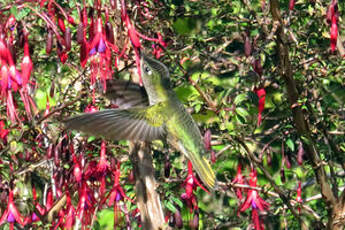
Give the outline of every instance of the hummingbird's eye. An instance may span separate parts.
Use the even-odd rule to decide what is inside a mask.
[[[147,66],[145,64],[144,69],[144,71],[149,75],[153,74],[152,73],[151,69]]]

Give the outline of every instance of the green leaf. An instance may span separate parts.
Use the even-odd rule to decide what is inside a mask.
[[[10,10],[10,12],[18,21],[17,14],[18,16],[18,11],[16,5],[13,5]]]
[[[175,197],[173,197],[169,198],[181,208],[183,207],[183,203],[180,199]]]
[[[172,202],[168,201],[165,203],[166,208],[168,209],[173,213],[175,213],[177,210],[175,206],[174,206]]]
[[[22,8],[19,12],[16,17],[16,20],[20,21],[21,20],[28,15],[30,15],[28,14],[32,11],[31,10],[30,8]]]
[[[243,93],[238,95],[237,95],[234,100],[234,104],[237,105],[239,104],[247,99],[247,95]]]
[[[220,121],[219,120],[219,118],[214,111],[208,110],[207,109],[206,113],[200,113],[194,114],[192,115],[194,120],[197,122],[206,123],[204,124],[209,124]]]
[[[187,35],[191,33],[195,29],[196,25],[196,21],[195,19],[184,17],[186,18],[179,18],[173,23],[173,27],[178,34],[183,35]]]
[[[89,136],[87,140],[88,144],[89,143],[95,140],[97,138],[94,136]]]
[[[101,229],[106,230],[112,230],[114,225],[114,213],[112,209],[104,209],[98,213],[98,222],[100,225]]]
[[[241,107],[237,107],[236,109],[236,113],[242,117],[244,118],[249,115],[248,111]]]
[[[295,151],[295,146],[293,140],[289,138],[288,140],[287,138],[286,144],[290,149],[291,151]]]
[[[174,89],[177,95],[179,100],[183,103],[185,103],[191,100],[193,100],[199,96],[198,92],[197,91],[194,87],[189,85],[190,86],[184,85],[186,86],[181,86]]]

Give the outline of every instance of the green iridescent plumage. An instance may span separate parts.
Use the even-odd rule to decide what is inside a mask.
[[[201,179],[211,189],[215,183],[215,177],[214,173],[205,157],[205,150],[201,134],[195,122],[178,99],[175,92],[171,89],[168,68],[160,62],[144,55],[141,57],[141,66],[142,78],[145,89],[144,91],[136,84],[119,80],[112,80],[107,82],[107,91],[105,95],[119,105],[120,109],[111,109],[79,115],[71,118],[65,121],[66,126],[71,129],[79,130],[92,135],[101,136],[113,140],[151,141],[157,139],[166,139],[173,146],[184,154],[190,160]]]

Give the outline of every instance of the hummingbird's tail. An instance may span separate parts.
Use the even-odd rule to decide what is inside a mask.
[[[197,173],[204,184],[210,189],[211,189],[214,187],[215,183],[215,176],[214,172],[211,167],[208,161],[204,156],[200,156],[200,157],[195,154],[188,154],[191,156],[189,157],[192,163],[193,167],[197,172]]]

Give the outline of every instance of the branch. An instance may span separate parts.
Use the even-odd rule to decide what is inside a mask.
[[[152,158],[149,145],[146,143],[136,143],[130,142],[130,157],[133,167],[134,176],[136,181],[135,186],[136,195],[137,201],[137,205],[140,211],[141,219],[143,225],[143,229],[151,229],[153,230],[168,229],[165,225],[165,221],[163,211],[158,193],[156,191],[157,184],[154,177],[154,170],[152,162]]]
[[[326,202],[328,209],[331,209],[334,204],[336,203],[336,199],[327,180],[327,177],[319,155],[317,153],[315,144],[311,136],[308,123],[304,116],[303,112],[299,106],[293,106],[298,104],[298,100],[299,92],[298,94],[296,83],[293,77],[292,67],[289,58],[289,47],[287,43],[288,39],[284,32],[283,24],[279,9],[279,2],[276,0],[270,0],[270,10],[274,21],[279,23],[276,35],[277,51],[280,61],[280,66],[281,74],[285,81],[287,90],[289,103],[291,104],[291,108],[296,129],[303,143],[304,148],[306,151],[313,165],[317,180],[321,188],[321,192]]]

